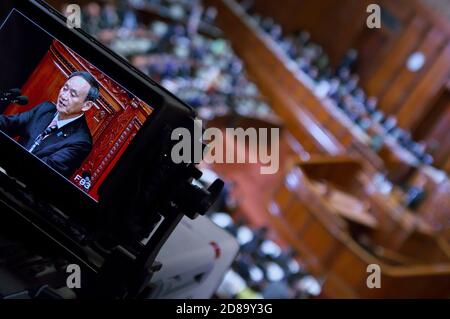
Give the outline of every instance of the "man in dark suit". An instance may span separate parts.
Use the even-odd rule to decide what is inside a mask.
[[[56,104],[49,102],[41,103],[28,111],[10,116],[0,115],[0,129],[13,138],[17,137],[20,144],[47,164],[66,177],[70,177],[90,153],[92,148],[92,137],[85,118],[84,113],[90,109],[99,95],[99,86],[93,76],[87,72],[76,72],[71,74],[61,89]]]

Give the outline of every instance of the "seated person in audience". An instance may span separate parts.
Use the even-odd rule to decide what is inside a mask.
[[[92,148],[92,137],[84,115],[93,105],[99,94],[99,87],[93,76],[86,72],[76,72],[71,74],[60,90],[56,104],[47,101],[35,106],[31,110],[10,116],[0,115],[0,129],[12,137],[18,137],[18,143],[60,173],[66,177],[70,177],[90,153]]]

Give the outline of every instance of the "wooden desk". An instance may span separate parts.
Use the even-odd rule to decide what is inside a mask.
[[[341,191],[328,186],[324,183],[320,182],[312,182],[311,185],[314,191],[318,196],[322,196],[331,208],[330,211],[350,222],[365,226],[366,227],[375,229],[378,224],[377,220],[369,213],[369,205],[363,202],[350,194]]]

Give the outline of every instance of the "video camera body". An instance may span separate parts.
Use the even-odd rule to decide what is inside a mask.
[[[184,216],[193,219],[207,211],[223,188],[223,181],[217,180],[206,189],[195,183],[202,175],[194,162],[175,164],[171,157],[171,149],[176,142],[171,135],[174,129],[182,127],[194,132],[196,123],[195,111],[81,30],[69,28],[63,16],[42,1],[7,1],[0,3],[0,41],[10,38],[21,38],[20,53],[27,49],[25,36],[19,25],[33,25],[33,32],[46,32],[54,41],[58,40],[85,58],[103,72],[96,77],[107,83],[117,82],[127,94],[152,105],[153,110],[139,128],[98,188],[97,201],[25,149],[0,129],[0,203],[1,209],[0,266],[25,270],[16,280],[28,282],[26,296],[32,298],[134,298],[156,296],[149,284],[154,273],[163,267],[156,259],[163,246],[177,227]],[[82,273],[80,289],[67,290],[68,265],[77,265]],[[20,64],[5,61],[13,55],[2,52],[0,59],[7,74],[8,68],[19,68]],[[231,244],[227,262],[231,263],[237,248]],[[0,292],[4,296],[17,296],[14,291]],[[1,79],[0,86],[7,84],[9,79]],[[208,226],[212,233],[219,233],[216,228]],[[232,242],[231,238],[223,237],[224,242]]]

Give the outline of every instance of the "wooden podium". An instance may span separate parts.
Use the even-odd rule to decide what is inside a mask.
[[[385,195],[377,194],[374,189],[364,184],[360,177],[362,165],[356,160],[346,157],[318,157],[305,162],[294,161],[268,204],[268,208],[273,226],[282,238],[299,252],[300,259],[308,270],[323,281],[323,295],[329,297],[389,297],[393,298],[410,297],[447,297],[450,292],[450,252],[426,226],[398,214],[397,206],[390,206]],[[381,289],[370,289],[366,284],[369,265],[379,265],[381,273]],[[406,216],[413,217],[407,212],[403,212]]]

